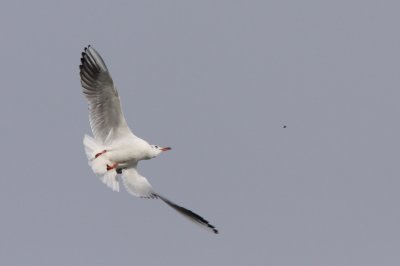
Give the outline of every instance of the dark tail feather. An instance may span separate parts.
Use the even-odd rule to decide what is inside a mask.
[[[206,227],[206,229],[213,231],[216,234],[218,234],[218,230],[206,220],[202,217],[195,213],[185,208],[180,206],[160,195],[153,193],[154,196],[160,199],[168,205],[187,218],[188,218],[192,221]]]

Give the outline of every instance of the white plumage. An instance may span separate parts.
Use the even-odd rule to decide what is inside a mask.
[[[146,178],[140,175],[137,170],[137,165],[140,160],[147,160],[155,157],[164,151],[170,150],[169,146],[165,148],[155,145],[151,145],[146,141],[134,135],[128,126],[124,117],[121,107],[119,95],[104,61],[96,50],[89,45],[82,53],[80,69],[81,84],[83,88],[83,92],[88,101],[89,109],[89,121],[94,137],[93,138],[85,134],[83,142],[90,166],[95,174],[100,176],[101,181],[114,191],[119,191],[119,185],[118,174],[122,174],[123,179],[122,181],[127,191],[134,196],[145,198],[159,198],[167,204],[186,217],[212,231],[218,233],[217,229],[202,217],[191,211],[176,204],[164,197],[156,193]]]

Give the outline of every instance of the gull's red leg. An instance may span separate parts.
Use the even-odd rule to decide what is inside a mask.
[[[115,163],[111,165],[111,166],[107,164],[107,171],[114,169],[118,166],[118,163]]]
[[[103,154],[107,152],[107,150],[103,150],[102,152],[96,154],[95,157],[96,158]]]

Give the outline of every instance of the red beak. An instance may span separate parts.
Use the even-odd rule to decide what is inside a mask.
[[[167,151],[173,149],[170,147],[164,147],[166,148],[162,148],[159,150],[163,151]]]

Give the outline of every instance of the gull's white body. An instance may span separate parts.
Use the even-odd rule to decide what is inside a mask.
[[[122,168],[126,168],[130,166],[135,166],[135,164],[130,165],[130,162],[138,162],[138,161],[151,158],[151,153],[153,149],[150,146],[147,142],[139,138],[131,136],[127,136],[127,137],[119,139],[113,142],[108,146],[107,151],[104,155],[111,161],[118,163]]]
[[[162,152],[171,148],[162,148],[155,145],[151,145],[146,141],[134,135],[127,125],[122,111],[118,92],[113,82],[110,74],[103,60],[96,50],[89,46],[84,51],[82,55],[80,69],[81,84],[89,105],[89,119],[94,138],[85,134],[84,141],[85,151],[89,160],[89,164],[95,174],[99,175],[104,183],[114,191],[119,191],[119,181],[117,177],[119,170],[123,177],[122,181],[127,191],[135,196],[146,198],[158,198],[188,218],[214,232],[218,233],[217,229],[200,216],[174,203],[162,196],[156,193],[146,178],[140,175],[137,170],[138,161],[154,158]]]

